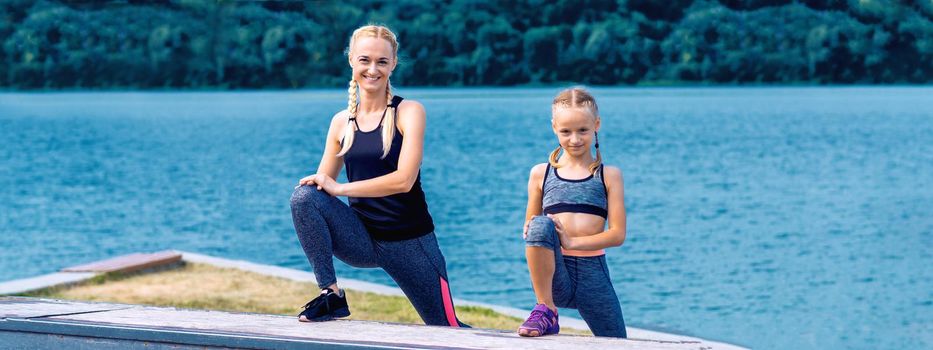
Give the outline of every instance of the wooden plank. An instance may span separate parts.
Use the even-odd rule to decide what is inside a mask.
[[[174,251],[162,251],[154,253],[136,253],[117,257],[87,264],[70,267],[61,270],[64,272],[95,272],[99,273],[120,272],[131,272],[171,264],[181,261],[182,254]]]

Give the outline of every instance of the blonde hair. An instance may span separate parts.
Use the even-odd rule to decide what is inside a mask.
[[[336,156],[341,157],[347,153],[353,144],[356,124],[354,121],[357,115],[359,100],[358,82],[351,78],[348,90],[348,124],[345,130],[342,140],[342,147]],[[347,54],[351,55],[351,49],[358,38],[370,37],[383,39],[389,42],[393,50],[393,58],[397,60],[398,44],[395,34],[385,26],[373,25],[368,25],[356,29],[351,36],[349,45],[347,48]],[[391,84],[387,77],[386,96],[387,106],[384,117],[382,127],[383,154],[380,158],[385,158],[390,151],[395,132],[395,122],[396,108],[392,106],[392,101],[393,97]]]
[[[581,87],[573,87],[561,91],[554,99],[552,105],[552,114],[560,109],[567,108],[578,108],[587,110],[597,119],[599,119],[598,107],[595,98],[585,89]],[[595,146],[596,150],[596,158],[594,162],[590,164],[589,171],[594,174],[602,163],[601,155],[597,137]],[[549,161],[550,165],[555,168],[559,168],[558,159],[561,149],[560,145],[550,154]]]

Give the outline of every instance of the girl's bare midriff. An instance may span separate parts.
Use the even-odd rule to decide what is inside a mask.
[[[586,213],[581,213],[565,212],[563,213],[551,214],[561,222],[567,235],[571,237],[580,237],[593,235],[604,231],[606,220],[599,216]],[[561,248],[563,255],[568,256],[579,256],[584,257],[597,256],[605,254],[604,249],[594,250],[573,250]]]

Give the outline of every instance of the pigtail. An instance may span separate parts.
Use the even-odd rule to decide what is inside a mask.
[[[358,84],[355,80],[351,80],[349,84],[348,93],[348,124],[345,129],[341,144],[343,145],[340,151],[337,155],[337,157],[341,157],[347,153],[351,147],[354,140],[355,130],[355,119],[357,115],[358,105]]]
[[[562,149],[560,145],[558,145],[558,147],[553,151],[551,153],[549,157],[549,161],[550,165],[554,168],[558,168],[562,166],[558,163],[559,156]]]
[[[598,169],[602,164],[602,160],[601,153],[599,148],[598,133],[594,132],[595,141],[596,157],[595,161],[589,166],[589,169],[591,173],[595,175],[595,174]]]

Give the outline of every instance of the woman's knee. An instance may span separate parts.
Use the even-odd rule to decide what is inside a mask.
[[[311,205],[309,206],[318,207],[325,200],[328,195],[322,191],[315,188],[314,186],[302,185],[295,189],[291,197],[290,202],[292,208]]]
[[[534,216],[529,223],[525,238],[526,245],[533,246],[542,246],[542,243],[552,243],[556,234],[556,231],[554,223],[551,219],[545,216]]]

